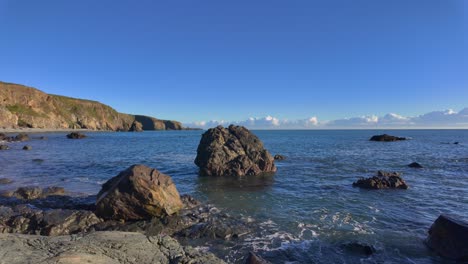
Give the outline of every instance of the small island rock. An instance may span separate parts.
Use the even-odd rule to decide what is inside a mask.
[[[370,138],[370,141],[380,141],[389,142],[405,140],[408,138],[392,136],[387,134],[383,134],[381,135],[375,135]]]
[[[274,159],[271,155],[264,147],[259,138],[252,133],[245,127],[231,125],[227,128],[220,126],[210,129],[203,134],[198,147],[195,163],[200,169],[200,175],[217,176],[233,176],[256,175],[266,172],[276,172],[276,167],[274,163]]]
[[[285,160],[286,158],[286,157],[282,155],[277,154],[274,156],[274,160]]]
[[[446,215],[440,215],[429,229],[428,236],[425,243],[432,249],[442,256],[459,261],[468,261],[468,223],[466,222],[458,221],[453,218]]]
[[[69,134],[68,133],[67,138],[72,139],[82,139],[87,137],[87,136],[79,132],[73,132]]]
[[[97,197],[96,208],[95,214],[105,219],[122,220],[138,220],[149,219],[153,217],[162,217],[167,215],[171,215],[179,211],[183,206],[181,199],[175,185],[170,177],[156,170],[143,165],[133,165],[108,181],[103,186]]]
[[[26,150],[32,150],[32,147],[28,145],[26,145],[21,149]]]
[[[408,189],[408,186],[405,181],[401,178],[400,173],[394,172],[390,172],[378,171],[376,176],[368,178],[364,178],[360,179],[356,182],[353,183],[353,187],[358,187],[366,189]]]
[[[420,164],[416,162],[412,162],[414,163],[408,164],[408,167],[413,168],[422,168],[424,167]]]

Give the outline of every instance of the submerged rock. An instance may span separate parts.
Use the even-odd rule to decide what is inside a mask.
[[[19,141],[21,142],[29,140],[29,136],[28,135],[24,133],[21,133],[19,134],[14,137],[14,141]]]
[[[429,230],[427,239],[426,240],[426,244],[432,249],[442,256],[459,261],[468,261],[468,223],[456,220],[446,215],[440,215],[433,224]]]
[[[72,139],[82,139],[87,137],[87,136],[79,132],[73,132],[69,134],[68,133],[67,138]]]
[[[9,146],[7,145],[0,145],[0,150],[8,150],[9,148]]]
[[[353,253],[363,255],[369,256],[375,253],[377,251],[376,250],[373,246],[366,244],[358,242],[351,242],[349,243],[343,244],[342,247],[346,250]]]
[[[161,217],[167,215],[171,215],[179,211],[183,205],[175,185],[169,175],[162,174],[157,170],[143,165],[133,165],[108,181],[103,185],[101,190],[98,194],[96,205],[96,214],[101,217],[106,219],[123,220],[136,220],[149,219],[153,217]]]
[[[400,173],[396,172],[390,172],[378,171],[376,176],[368,178],[362,178],[357,181],[353,183],[353,187],[358,187],[368,189],[408,189],[408,186],[405,181],[401,178]]]
[[[32,147],[28,145],[26,145],[21,149],[26,150],[32,150]]]
[[[276,167],[274,164],[274,159],[264,147],[260,139],[244,127],[231,125],[227,128],[220,126],[210,129],[203,134],[198,147],[195,163],[200,169],[200,175],[219,176],[229,176],[234,175],[238,176],[251,175],[257,175],[266,172],[276,172]]]
[[[114,263],[159,263],[163,264],[176,263],[209,264],[221,264],[225,262],[210,253],[205,253],[193,248],[181,246],[175,239],[162,235],[148,237],[142,234],[125,232],[95,232],[90,234],[70,236],[48,237],[29,235],[7,234],[0,234],[0,256],[2,256],[2,263]]]
[[[392,136],[387,134],[383,134],[381,135],[375,135],[370,138],[370,141],[383,141],[387,142],[398,141],[404,140],[408,139],[404,137],[400,137]]]
[[[414,163],[408,164],[408,167],[413,168],[422,168],[424,167],[420,164],[416,162],[412,162]]]
[[[0,184],[9,184],[13,182],[14,181],[8,178],[0,178]]]

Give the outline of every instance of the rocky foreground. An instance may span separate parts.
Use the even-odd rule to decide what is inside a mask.
[[[166,264],[173,263],[216,264],[225,262],[211,254],[198,251],[190,247],[183,247],[174,239],[166,235],[148,236],[139,233],[131,232],[94,232],[87,234],[72,235],[51,237],[32,235],[4,234],[0,235],[0,263],[7,263],[11,264],[18,263],[71,263],[121,264],[132,263],[157,263]]]

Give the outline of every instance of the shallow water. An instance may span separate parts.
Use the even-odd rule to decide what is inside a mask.
[[[241,248],[253,248],[274,263],[407,263],[440,263],[445,262],[424,247],[423,241],[432,222],[442,213],[450,214],[463,219],[468,219],[468,130],[397,130],[390,133],[399,136],[411,137],[412,140],[396,142],[369,142],[370,136],[385,132],[366,130],[311,131],[254,131],[273,155],[281,154],[287,157],[286,161],[277,162],[278,172],[270,176],[235,178],[199,177],[193,162],[202,131],[171,131],[132,133],[89,133],[89,138],[82,140],[70,140],[65,138],[65,133],[34,134],[32,137],[47,136],[49,140],[35,140],[10,144],[11,150],[0,152],[0,177],[6,177],[14,180],[14,184],[0,185],[0,190],[29,185],[49,186],[54,185],[64,187],[74,195],[98,193],[101,184],[131,165],[139,163],[154,167],[172,176],[180,193],[187,193],[227,211],[234,215],[240,215],[246,219],[254,219],[259,223],[257,232],[251,235],[240,245],[233,242],[220,246],[206,244],[214,250],[222,250],[228,260],[235,262],[240,257],[235,254]],[[353,188],[352,184],[356,179],[373,175],[377,170],[399,171],[410,186],[409,190],[390,190],[370,191]],[[370,257],[354,254],[343,249],[341,244],[352,241],[359,241],[374,245],[378,252]],[[424,165],[424,169],[413,169],[405,166],[414,161]],[[31,151],[20,150],[26,144],[33,146]],[[459,141],[459,145],[445,144]]]

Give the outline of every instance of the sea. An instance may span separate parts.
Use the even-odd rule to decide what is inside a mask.
[[[63,133],[46,133],[30,134],[32,141],[10,144],[11,150],[0,151],[0,177],[12,178],[13,184],[0,185],[0,191],[14,189],[21,186],[62,186],[72,196],[95,195],[100,189],[102,184],[133,164],[145,164],[171,176],[181,194],[187,194],[241,219],[255,223],[257,229],[238,241],[232,240],[223,244],[214,244],[207,241],[193,246],[215,252],[230,263],[242,263],[242,250],[254,251],[272,263],[451,263],[429,250],[424,243],[431,225],[441,213],[463,220],[468,220],[468,130],[255,130],[254,132],[263,142],[272,155],[281,154],[287,159],[275,162],[278,168],[276,174],[251,177],[203,177],[198,175],[198,169],[194,162],[202,131],[147,131],[140,133],[106,132],[87,132],[88,138],[81,140],[68,140]],[[378,170],[400,172],[410,188],[406,190],[365,190],[351,186],[358,178],[374,176]],[[369,256],[354,252],[343,245],[355,242],[374,246],[376,252]],[[370,142],[369,137],[383,133],[410,138],[410,140],[391,142]],[[424,168],[416,169],[406,166],[414,161],[420,163]],[[21,150],[25,144],[32,146],[30,151]],[[44,135],[48,140],[35,140]]]

